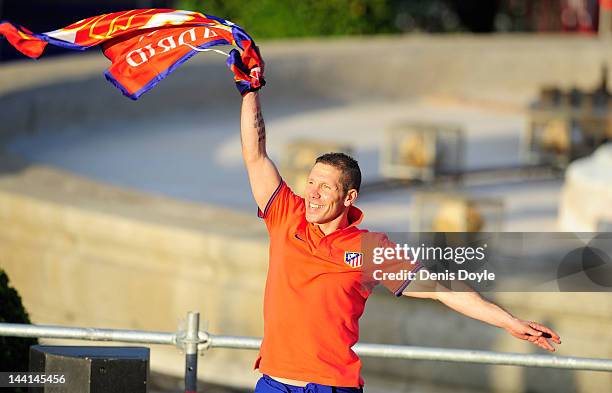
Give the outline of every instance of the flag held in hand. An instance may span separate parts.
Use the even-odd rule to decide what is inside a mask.
[[[42,34],[36,34],[23,27],[6,22],[0,22],[0,32],[15,48],[28,57],[39,58],[48,44],[75,50],[84,50],[101,44],[103,53],[113,63],[105,72],[105,77],[130,98],[136,100],[195,54],[204,51],[220,51],[211,48],[222,45],[232,45],[242,50],[242,54],[238,56],[241,69],[240,76],[234,67],[230,66],[235,75],[234,79],[242,94],[258,89],[265,84],[262,76],[264,63],[254,41],[241,27],[227,20],[197,12],[168,9],[143,9],[111,13],[87,18],[60,29]],[[233,49],[228,62],[239,54],[238,50]]]

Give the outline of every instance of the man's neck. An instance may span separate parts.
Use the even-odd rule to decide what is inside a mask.
[[[335,219],[326,223],[322,224],[317,224],[325,236],[337,230],[343,229],[349,226],[348,218],[348,214],[349,208],[346,208],[344,212],[339,216]]]

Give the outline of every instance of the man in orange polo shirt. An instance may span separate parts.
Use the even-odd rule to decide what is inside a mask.
[[[341,153],[331,153],[319,157],[311,170],[303,197],[294,194],[282,179],[276,167],[267,155],[265,127],[257,92],[248,92],[243,97],[241,116],[241,131],[242,153],[254,198],[259,208],[259,216],[265,221],[270,237],[269,265],[264,298],[264,339],[255,365],[264,375],[256,386],[256,392],[360,392],[364,383],[360,375],[361,362],[351,348],[358,340],[359,330],[358,322],[372,288],[364,277],[364,248],[367,243],[385,246],[392,246],[384,234],[368,232],[357,227],[364,215],[354,204],[358,196],[361,180],[360,168],[355,160]],[[560,344],[559,335],[542,325],[517,319],[503,309],[481,297],[475,291],[453,291],[434,282],[414,282],[426,289],[407,288],[409,280],[382,282],[393,294],[434,299],[465,315],[504,329],[517,338],[529,341],[546,350],[555,351],[550,341]],[[387,269],[393,271],[397,266],[390,264]],[[421,267],[412,262],[413,271]]]

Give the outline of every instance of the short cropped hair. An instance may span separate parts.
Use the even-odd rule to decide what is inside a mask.
[[[361,172],[357,161],[346,154],[338,152],[333,152],[331,153],[327,153],[320,156],[316,159],[315,164],[320,163],[332,166],[341,171],[342,174],[340,180],[344,193],[348,192],[351,189],[355,189],[359,192],[361,181]]]

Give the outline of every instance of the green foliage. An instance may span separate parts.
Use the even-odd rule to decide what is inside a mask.
[[[511,31],[560,31],[561,10],[558,2],[547,0],[250,0],[175,0],[173,6],[179,9],[195,10],[227,19],[244,27],[255,39],[266,38],[328,36],[341,35],[361,35],[418,32],[437,33]]]
[[[393,22],[394,15],[389,0],[330,0],[326,1],[316,0],[254,0],[246,2],[242,0],[178,0],[175,8],[194,10],[225,18],[243,27],[255,38],[299,37],[316,36],[367,34],[396,32],[397,28]]]
[[[36,339],[10,337],[0,336],[0,371],[27,371],[29,367],[29,346],[38,344]],[[30,323],[28,315],[22,304],[21,298],[15,289],[9,286],[9,281],[8,277],[4,271],[0,269],[0,323]],[[25,392],[25,387],[24,390],[15,389],[14,392]]]

